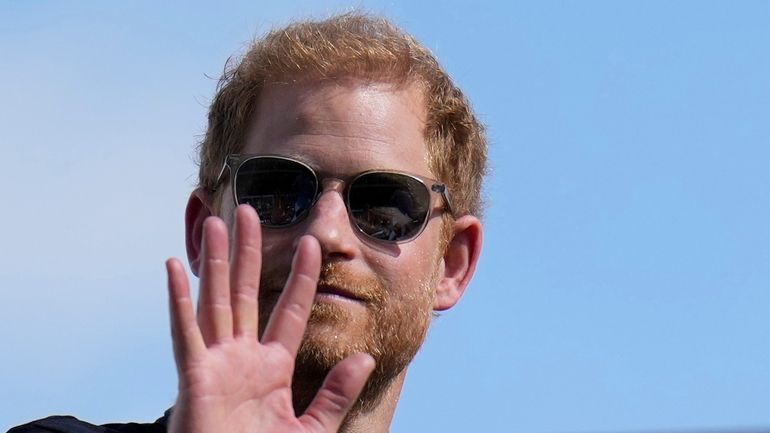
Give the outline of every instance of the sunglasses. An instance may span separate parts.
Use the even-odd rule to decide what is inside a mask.
[[[441,211],[452,212],[446,185],[429,178],[403,172],[386,170],[371,170],[357,174],[346,180],[338,179],[344,187],[343,196],[352,225],[361,233],[376,240],[394,243],[408,242],[420,235],[431,218],[435,200],[440,196],[443,200]],[[262,226],[268,228],[284,228],[299,223],[308,215],[323,191],[323,187],[315,170],[306,163],[290,158],[279,156],[263,156],[232,154],[227,157],[215,185],[219,185],[226,169],[229,171],[235,205],[249,204],[257,211]]]

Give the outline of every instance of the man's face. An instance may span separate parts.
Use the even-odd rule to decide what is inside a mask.
[[[441,218],[432,218],[423,233],[411,242],[390,244],[365,238],[351,225],[338,181],[326,180],[320,197],[307,218],[297,225],[279,229],[263,229],[263,264],[260,309],[261,329],[263,329],[287,276],[297,239],[306,234],[315,236],[321,245],[324,263],[319,289],[298,360],[298,369],[319,375],[350,354],[361,351],[372,354],[379,364],[371,382],[385,384],[405,368],[421,344],[429,325],[441,260],[439,249]],[[303,161],[315,169],[320,179],[348,179],[361,172],[374,169],[397,170],[430,177],[424,140],[425,106],[421,91],[414,86],[398,87],[389,84],[346,82],[267,86],[260,98],[242,153],[287,156]],[[222,215],[226,222],[232,221],[233,207],[229,185],[224,192]],[[352,292],[356,299],[331,293],[341,291]]]

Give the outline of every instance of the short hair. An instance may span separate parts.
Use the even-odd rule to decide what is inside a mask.
[[[355,78],[397,84],[418,84],[424,93],[427,115],[424,134],[429,165],[433,176],[448,186],[455,216],[470,214],[481,217],[482,209],[481,187],[487,168],[487,142],[484,127],[473,112],[469,102],[428,49],[384,18],[353,12],[318,21],[302,21],[270,32],[250,45],[245,55],[238,59],[228,59],[208,115],[208,127],[199,149],[199,186],[212,192],[226,155],[241,151],[246,133],[262,90],[269,84],[303,81]],[[222,198],[214,197],[216,208]]]

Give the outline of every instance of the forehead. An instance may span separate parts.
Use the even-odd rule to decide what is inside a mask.
[[[353,173],[371,169],[391,169],[430,176],[424,136],[426,112],[422,91],[415,85],[396,86],[391,84],[354,81],[332,81],[330,82],[267,86],[260,97],[241,153],[285,155],[300,159],[321,170],[336,174]]]

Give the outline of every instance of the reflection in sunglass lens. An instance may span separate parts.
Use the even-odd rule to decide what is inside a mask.
[[[422,227],[427,215],[430,202],[430,193],[424,184],[418,180],[406,175],[395,173],[368,173],[357,178],[350,186],[348,194],[349,205],[352,217],[359,229],[371,236],[378,239],[390,241],[399,241],[411,238],[419,232]]]
[[[249,204],[256,209],[262,224],[266,226],[283,226],[292,224],[305,216],[309,209],[315,196],[317,187],[316,180],[312,172],[306,167],[298,163],[279,158],[261,157],[245,161],[238,169],[235,183],[236,195],[239,204]]]

